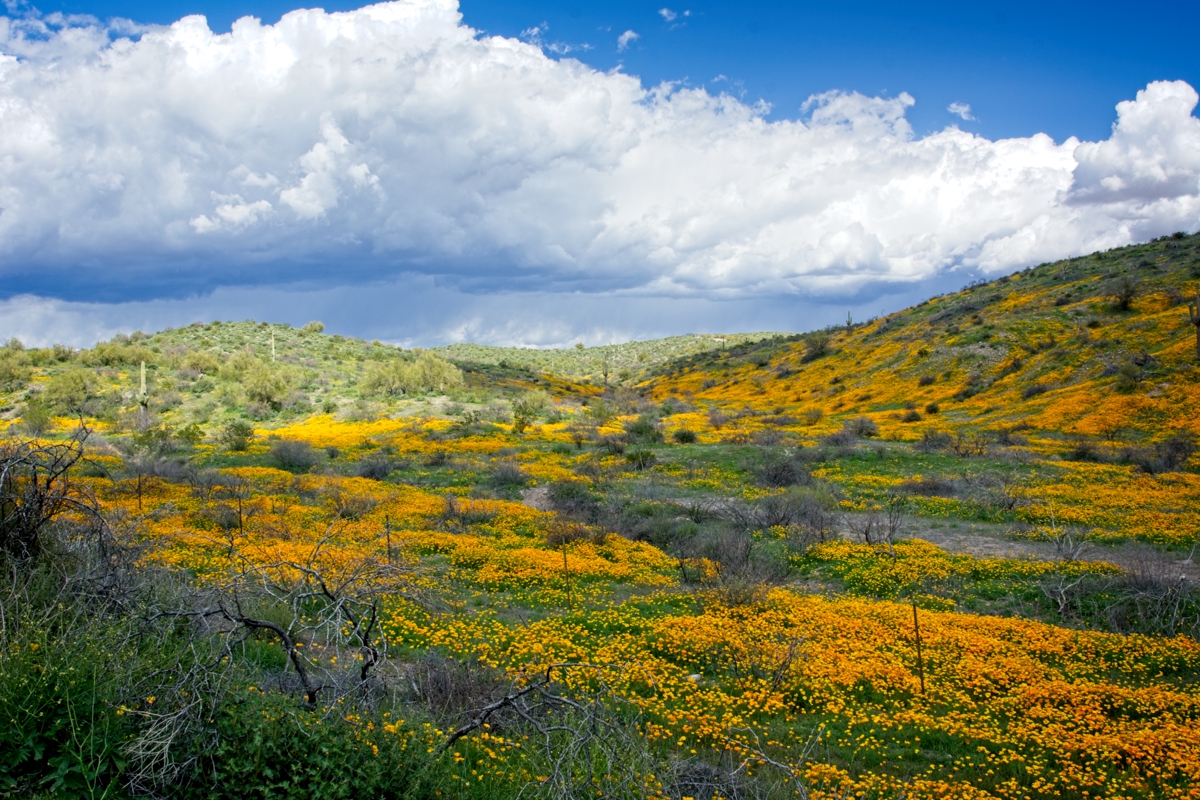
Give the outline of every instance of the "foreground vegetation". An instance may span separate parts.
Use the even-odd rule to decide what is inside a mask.
[[[1194,471],[1200,353],[1185,300],[1200,274],[1200,237],[1180,237],[1040,267],[872,322],[800,336],[747,340],[608,376],[480,351],[413,352],[284,326],[217,323],[118,339],[89,350],[3,348],[0,365],[8,439],[0,449],[3,583],[0,614],[0,791],[10,796],[379,797],[1194,797],[1200,780],[1200,591],[1196,589],[1200,478]]]

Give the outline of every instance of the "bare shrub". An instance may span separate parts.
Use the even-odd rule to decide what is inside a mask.
[[[528,484],[531,478],[515,460],[502,460],[492,464],[490,471],[490,477],[493,484],[502,487],[519,487]]]
[[[319,462],[319,455],[308,442],[289,440],[275,440],[270,447],[268,457],[278,468],[295,473],[305,473]]]

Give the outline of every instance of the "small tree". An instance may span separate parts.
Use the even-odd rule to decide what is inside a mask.
[[[1136,282],[1126,274],[1117,285],[1112,295],[1115,309],[1122,312],[1130,310],[1132,302],[1136,297],[1138,293],[1138,287]]]

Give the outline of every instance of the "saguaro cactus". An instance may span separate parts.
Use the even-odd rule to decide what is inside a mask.
[[[1188,307],[1190,324],[1193,326],[1196,332],[1196,340],[1197,358],[1200,362],[1200,286],[1198,286],[1196,292],[1196,297],[1195,301],[1189,303]]]
[[[140,390],[136,397],[136,399],[140,407],[139,420],[140,427],[145,430],[149,423],[149,414],[148,410],[149,396],[146,381],[146,366],[145,361],[142,361],[140,367]]]

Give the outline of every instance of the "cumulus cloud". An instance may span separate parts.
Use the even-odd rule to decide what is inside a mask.
[[[959,102],[952,102],[947,108],[948,112],[959,117],[964,120],[971,121],[975,119],[972,113],[970,104]]]
[[[493,291],[690,298],[824,298],[834,303],[887,287],[917,286],[955,269],[994,272],[1200,226],[1200,123],[1192,114],[1198,95],[1186,82],[1155,82],[1118,107],[1112,135],[1103,142],[1055,141],[1045,135],[994,141],[952,127],[918,138],[905,117],[915,98],[831,92],[811,97],[798,120],[767,121],[767,106],[677,85],[646,87],[635,77],[546,56],[541,42],[485,36],[463,25],[454,0],[405,0],[339,13],[302,9],[269,26],[247,17],[219,36],[194,15],[169,26],[105,28],[94,20],[0,19],[0,271],[8,296],[24,293],[71,299],[180,297],[221,286],[311,282],[325,287],[424,275],[469,294]]]
[[[632,30],[626,30],[617,38],[617,48],[618,52],[624,51],[633,42],[640,38],[639,34]]]

